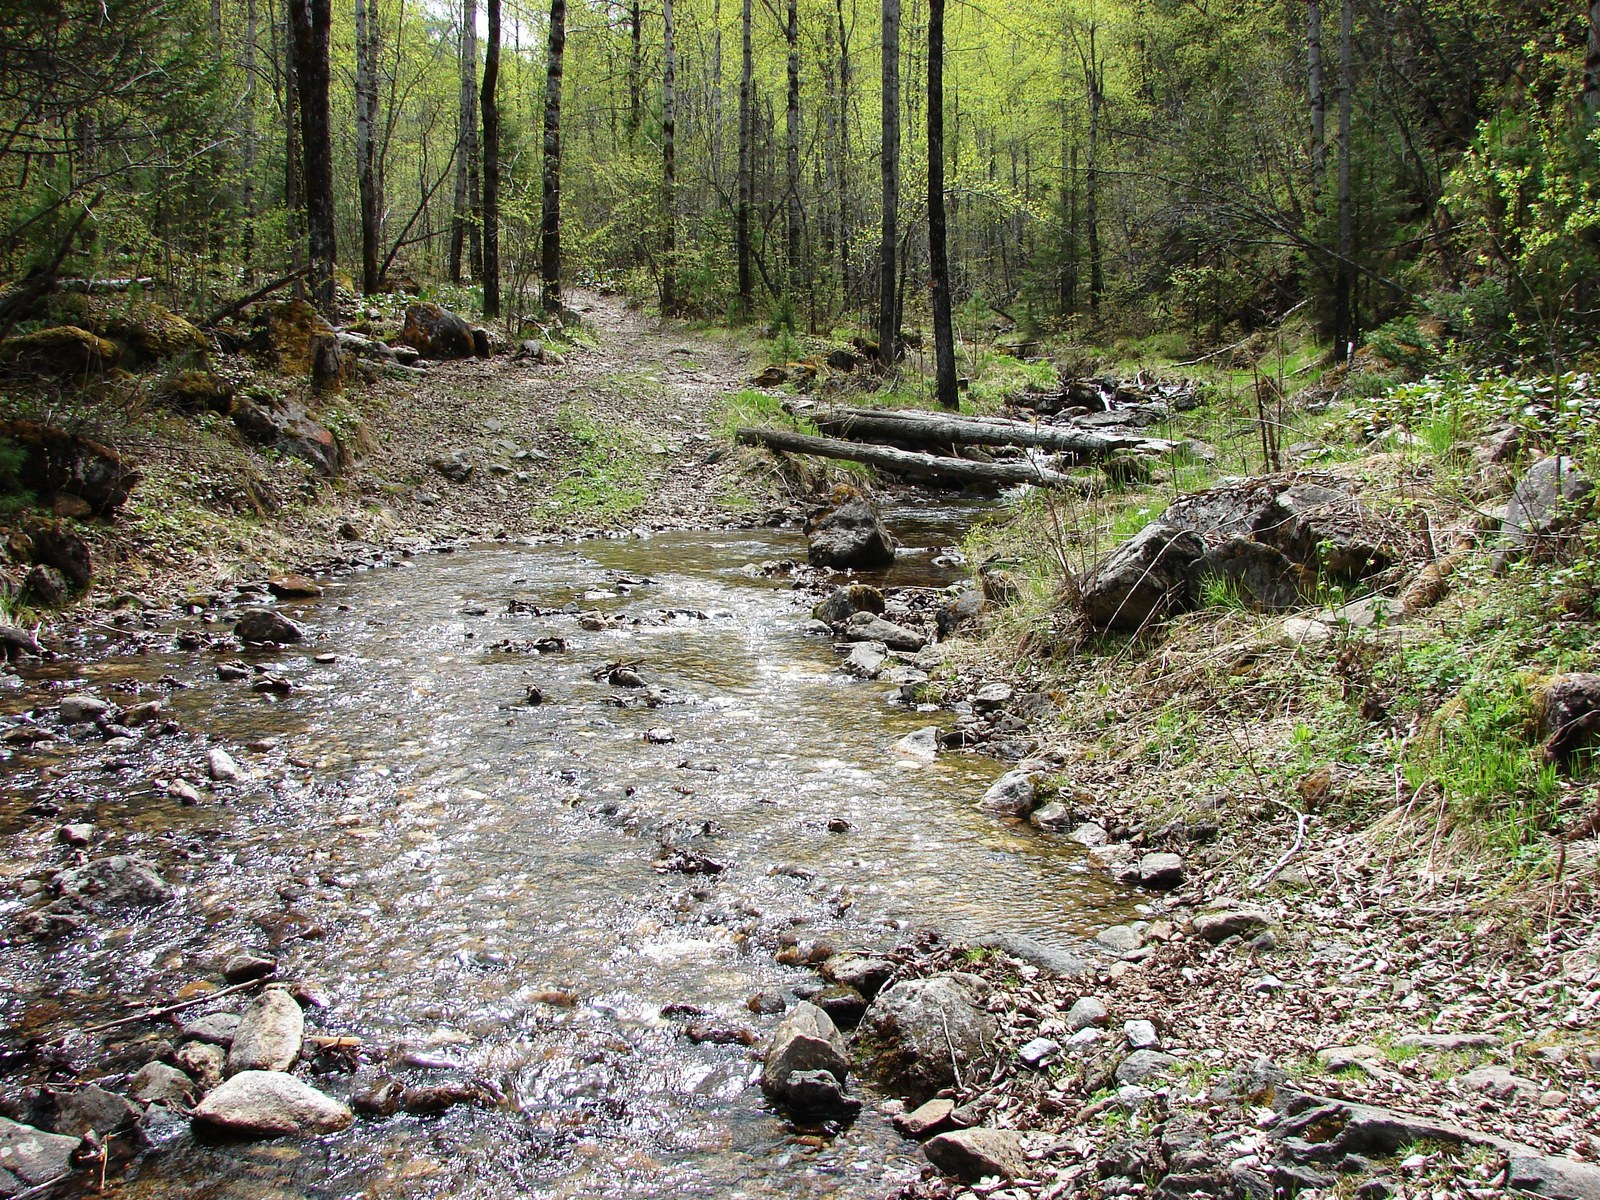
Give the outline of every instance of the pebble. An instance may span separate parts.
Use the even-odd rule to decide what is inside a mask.
[[[1160,1039],[1154,1024],[1147,1020],[1130,1020],[1124,1023],[1124,1034],[1130,1048],[1135,1050],[1156,1049],[1160,1044]]]
[[[1109,1013],[1104,1003],[1098,997],[1086,996],[1080,998],[1072,1007],[1067,1016],[1068,1028],[1075,1033],[1093,1027],[1102,1027],[1109,1021]]]
[[[1018,1058],[1024,1065],[1037,1070],[1042,1069],[1058,1059],[1063,1051],[1061,1045],[1054,1040],[1040,1037],[1031,1040],[1018,1049]]]
[[[88,823],[73,823],[62,826],[58,831],[58,837],[66,845],[77,847],[84,847],[89,845],[93,840],[96,830],[95,825]]]
[[[210,778],[218,782],[238,780],[241,775],[241,768],[227,751],[219,747],[211,749],[208,754],[207,768]]]

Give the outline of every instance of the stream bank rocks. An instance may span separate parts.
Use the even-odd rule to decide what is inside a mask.
[[[896,983],[878,995],[866,1011],[856,1035],[864,1059],[864,1071],[897,1096],[919,1105],[957,1082],[960,1074],[980,1069],[992,1056],[997,1027],[984,1006],[990,991],[987,981],[966,973],[951,973]]]
[[[828,1013],[813,1003],[802,1001],[783,1019],[764,1058],[760,1079],[762,1089],[771,1097],[800,1114],[829,1116],[851,1115],[861,1104],[845,1096],[843,1088],[852,1064],[843,1038]]]
[[[808,541],[808,557],[811,565],[839,569],[868,569],[892,565],[895,559],[895,542],[884,526],[876,509],[864,498],[852,494],[837,505],[812,515],[806,522],[805,531]]]
[[[268,1070],[245,1070],[218,1086],[195,1108],[193,1116],[198,1125],[228,1133],[258,1137],[319,1135],[343,1130],[353,1122],[352,1110],[290,1075]]]

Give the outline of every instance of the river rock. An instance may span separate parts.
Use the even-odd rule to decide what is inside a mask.
[[[227,751],[219,747],[214,747],[208,753],[207,766],[208,774],[212,780],[220,782],[234,781],[241,777],[242,771],[238,764]]]
[[[1124,1034],[1128,1045],[1132,1050],[1151,1049],[1159,1049],[1160,1039],[1154,1024],[1148,1020],[1129,1020],[1124,1023]]]
[[[956,973],[900,982],[880,993],[865,1013],[857,1037],[858,1048],[865,1054],[866,1069],[894,1094],[919,1105],[947,1086],[954,1086],[957,1062],[965,1077],[973,1066],[989,1060],[996,1035],[995,1022],[983,1006],[989,986],[975,976]]]
[[[863,679],[876,679],[881,674],[888,659],[888,649],[882,642],[855,642],[843,664],[843,670],[847,673]]]
[[[1109,1021],[1109,1013],[1104,1003],[1096,997],[1086,996],[1078,999],[1072,1007],[1067,1016],[1068,1027],[1073,1032],[1092,1027],[1104,1027]]]
[[[73,1155],[80,1143],[80,1138],[53,1134],[0,1117],[0,1195],[12,1196],[30,1188],[39,1187],[71,1172]]]
[[[56,1133],[74,1138],[81,1138],[91,1134],[98,1138],[130,1128],[140,1115],[140,1110],[124,1097],[93,1084],[74,1091],[56,1095],[57,1115],[52,1125]]]
[[[347,1106],[283,1072],[249,1070],[235,1075],[209,1093],[192,1114],[196,1125],[245,1136],[311,1136],[339,1131],[349,1126],[354,1116]]]
[[[61,871],[51,880],[58,894],[83,909],[93,911],[122,907],[148,908],[167,903],[176,895],[173,887],[147,862],[134,856],[116,855],[90,861],[83,866]]]
[[[1059,801],[1052,801],[1032,811],[1028,816],[1029,823],[1044,831],[1054,833],[1063,833],[1075,826],[1076,815],[1073,809]]]
[[[935,1098],[910,1111],[900,1113],[893,1118],[894,1125],[902,1135],[919,1141],[940,1132],[949,1127],[951,1115],[955,1108],[954,1102],[947,1098]]]
[[[1037,793],[1034,773],[1015,769],[999,777],[985,792],[978,806],[985,812],[1007,817],[1026,818],[1037,805]]]
[[[288,1071],[299,1055],[304,1034],[304,1016],[299,1004],[284,986],[269,986],[243,1014],[227,1058],[228,1074],[253,1071]]]
[[[64,697],[58,702],[58,711],[64,723],[72,724],[87,721],[96,721],[110,713],[111,705],[102,699],[88,694],[75,693]]]
[[[835,984],[818,992],[809,1001],[824,1010],[837,1026],[851,1029],[857,1025],[867,1006],[866,998],[854,988],[846,985]]]
[[[820,1008],[808,1002],[800,1002],[783,1020],[763,1061],[760,1084],[767,1095],[782,1102],[802,1106],[816,1099],[818,1082],[815,1078],[792,1079],[797,1074],[804,1076],[813,1072],[827,1072],[841,1085],[848,1075],[851,1063],[843,1038],[829,1016]]]
[[[60,841],[69,846],[80,848],[85,847],[91,844],[96,832],[96,827],[90,823],[70,823],[61,827],[58,831],[58,837]]]
[[[178,1050],[176,1060],[178,1068],[192,1078],[202,1093],[216,1086],[223,1079],[226,1063],[226,1053],[220,1046],[198,1041],[190,1041]]]
[[[1153,1049],[1139,1049],[1128,1055],[1116,1069],[1115,1078],[1118,1083],[1129,1085],[1141,1085],[1167,1073],[1178,1064],[1179,1060],[1172,1055]]]
[[[1048,1038],[1038,1037],[1030,1040],[1021,1046],[1017,1051],[1018,1059],[1025,1065],[1036,1070],[1041,1070],[1058,1060],[1063,1050],[1059,1042]]]
[[[874,508],[864,498],[850,498],[836,507],[808,520],[806,530],[809,542],[808,557],[811,565],[832,568],[872,568],[892,565],[895,559],[895,545]]]
[[[269,593],[281,599],[316,598],[323,594],[323,588],[304,574],[290,573],[268,579],[266,585]]]
[[[275,610],[263,608],[245,610],[236,623],[234,633],[242,642],[256,644],[272,644],[276,645],[298,643],[304,639],[304,630],[296,623]]]
[[[1593,504],[1593,487],[1587,476],[1568,456],[1556,456],[1536,462],[1516,486],[1501,526],[1501,546],[1495,556],[1495,566],[1502,566],[1523,556],[1546,557],[1555,550],[1575,522],[1586,516]]]
[[[1176,854],[1168,852],[1152,852],[1142,856],[1139,863],[1139,882],[1145,887],[1161,890],[1167,890],[1179,886],[1184,880],[1184,867],[1182,858]]]
[[[226,1012],[201,1015],[182,1024],[180,1032],[182,1037],[216,1045],[223,1048],[231,1046],[241,1021],[239,1014]]]
[[[906,735],[894,743],[893,749],[898,757],[919,762],[931,762],[936,759],[938,751],[938,727],[928,726]]]
[[[231,984],[236,984],[266,977],[276,973],[278,964],[275,959],[248,953],[241,953],[229,957],[224,964],[222,971],[224,979]]]
[[[895,967],[888,959],[859,955],[843,954],[832,957],[822,965],[821,972],[825,978],[840,985],[852,988],[869,1000],[874,999],[893,974]]]
[[[160,1103],[176,1108],[185,1108],[193,1101],[196,1089],[192,1078],[182,1070],[159,1061],[152,1061],[141,1068],[129,1082],[129,1088],[134,1098],[144,1103]]]
[[[911,652],[921,650],[927,643],[926,637],[920,633],[890,621],[870,612],[860,611],[850,616],[845,623],[844,637],[849,641],[882,643],[890,649]]]
[[[7,443],[21,450],[23,459],[15,469],[18,487],[35,494],[43,502],[69,497],[83,501],[94,516],[107,517],[123,504],[141,476],[125,464],[116,451],[103,444],[61,428],[34,421],[20,420],[0,421],[0,443]]]
[[[1155,521],[1113,551],[1104,565],[1085,579],[1079,596],[1083,614],[1097,627],[1133,631],[1188,604],[1189,600],[1188,570],[1207,552],[1200,535]]]
[[[1512,1154],[1509,1159],[1509,1173],[1505,1186],[1513,1191],[1560,1200],[1600,1200],[1600,1166],[1567,1158],[1529,1154]]]
[[[1023,1177],[1026,1173],[1021,1134],[1015,1131],[980,1127],[942,1133],[924,1144],[924,1152],[930,1162],[942,1172],[970,1183],[989,1177],[1012,1179]]]
[[[877,588],[862,584],[853,584],[838,588],[811,610],[813,617],[830,625],[845,621],[855,614],[861,612],[881,615],[885,610],[886,602],[882,592]]]
[[[1234,936],[1248,936],[1265,929],[1273,923],[1270,914],[1260,909],[1243,907],[1233,907],[1200,913],[1193,918],[1192,927],[1196,935],[1208,942],[1216,944]]]

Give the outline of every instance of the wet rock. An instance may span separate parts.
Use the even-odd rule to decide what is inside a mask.
[[[299,1056],[304,1035],[304,1016],[300,1005],[285,987],[269,986],[243,1014],[227,1057],[227,1069],[230,1074],[253,1071],[287,1071]]]
[[[177,1066],[193,1079],[201,1092],[206,1092],[220,1083],[224,1075],[226,1062],[226,1053],[220,1046],[192,1040],[178,1050],[176,1058]]]
[[[885,611],[886,603],[882,592],[877,588],[861,584],[853,584],[838,588],[811,610],[813,617],[830,625],[845,621],[855,614],[861,612],[880,615]]]
[[[932,762],[937,756],[939,745],[937,727],[929,726],[904,736],[894,743],[893,749],[898,757],[923,762]]]
[[[951,1123],[951,1115],[955,1108],[954,1102],[947,1098],[935,1098],[910,1111],[897,1114],[892,1121],[902,1135],[912,1139],[921,1140],[948,1129]]]
[[[957,588],[952,599],[940,607],[935,614],[936,637],[941,641],[950,637],[977,619],[982,613],[985,599],[983,590],[966,583]]]
[[[1193,918],[1192,925],[1195,935],[1214,945],[1234,936],[1250,936],[1267,928],[1272,922],[1270,914],[1261,909],[1238,907],[1203,912]]]
[[[204,1015],[190,1019],[181,1026],[180,1033],[182,1037],[192,1039],[226,1048],[231,1045],[238,1030],[241,1020],[238,1014],[225,1012]]]
[[[305,575],[290,573],[269,579],[266,584],[268,591],[277,598],[284,599],[315,598],[323,594],[322,587]]]
[[[243,642],[253,644],[290,644],[302,642],[305,635],[304,630],[295,622],[273,609],[257,608],[246,610],[235,624],[234,633]]]
[[[238,764],[227,751],[219,747],[215,747],[208,751],[207,766],[208,776],[216,782],[225,782],[238,780],[242,776],[242,771]]]
[[[822,973],[825,978],[833,982],[853,989],[869,1000],[875,997],[892,976],[895,968],[893,963],[886,959],[868,956],[846,954],[833,956],[822,965]]]
[[[311,1136],[340,1131],[351,1123],[354,1115],[347,1106],[283,1072],[250,1070],[235,1075],[208,1094],[192,1114],[197,1126],[245,1136]]]
[[[872,568],[892,565],[895,558],[894,543],[873,507],[864,499],[855,497],[807,521],[806,532],[809,542],[808,557],[811,565],[833,568]]]
[[[988,788],[979,802],[979,806],[983,811],[997,815],[1018,818],[1027,817],[1037,805],[1037,793],[1035,775],[1030,771],[1015,770],[1002,775]]]
[[[383,1076],[358,1089],[352,1094],[351,1105],[354,1111],[367,1115],[378,1116],[391,1116],[400,1110],[404,1086],[397,1080],[388,1076]]]
[[[1188,581],[1191,597],[1197,605],[1205,603],[1209,595],[1219,589],[1251,608],[1261,611],[1280,611],[1299,607],[1303,600],[1302,569],[1279,550],[1244,537],[1236,536],[1208,551],[1188,568]]]
[[[140,1145],[145,1149],[158,1151],[166,1148],[188,1134],[191,1124],[187,1117],[163,1104],[151,1104],[146,1108],[137,1125],[137,1134]]]
[[[1169,852],[1153,852],[1143,855],[1139,863],[1139,883],[1146,887],[1159,890],[1168,890],[1178,886],[1184,881],[1184,866],[1180,856]]]
[[[1029,823],[1046,832],[1057,833],[1066,832],[1076,824],[1076,814],[1069,806],[1059,801],[1052,801],[1034,810],[1028,814]]]
[[[77,1090],[56,1095],[57,1115],[53,1125],[55,1133],[77,1139],[92,1134],[99,1138],[131,1128],[141,1112],[124,1097],[92,1083]],[[0,1158],[0,1166],[4,1166],[4,1160]]]
[[[458,1080],[424,1085],[405,1086],[398,1096],[398,1107],[415,1115],[434,1115],[460,1105],[484,1105],[492,1102],[492,1097],[483,1086],[475,1082]]]
[[[1567,456],[1557,456],[1536,462],[1516,486],[1501,526],[1501,546],[1495,556],[1496,566],[1502,566],[1523,557],[1547,558],[1557,552],[1575,524],[1587,515],[1593,504],[1593,485],[1583,471]]]
[[[83,866],[63,871],[54,876],[52,884],[61,897],[88,911],[98,911],[122,907],[150,908],[165,904],[175,896],[174,889],[150,864],[134,856],[115,855],[90,861]]]
[[[462,359],[474,356],[476,347],[471,326],[459,316],[434,303],[411,304],[406,311],[404,324],[398,340],[412,347],[427,359],[441,360]]]
[[[912,652],[922,649],[927,643],[926,636],[869,612],[857,612],[847,619],[843,635],[847,641],[882,643],[890,649]]]
[[[71,1172],[73,1155],[80,1143],[80,1138],[48,1133],[0,1116],[0,1196],[12,1196],[31,1188],[39,1187]]]
[[[129,1089],[134,1098],[144,1103],[163,1103],[176,1108],[186,1107],[193,1101],[196,1091],[194,1081],[183,1071],[164,1062],[152,1061],[141,1068],[129,1082]]]
[[[1179,1060],[1173,1056],[1153,1049],[1134,1050],[1115,1070],[1115,1078],[1118,1083],[1129,1085],[1141,1085],[1166,1074],[1178,1064]]]
[[[1600,729],[1600,674],[1586,673],[1568,673],[1553,677],[1544,688],[1540,714],[1546,741],[1544,747],[1545,761],[1553,763],[1564,763],[1579,751],[1591,745]]]
[[[93,840],[97,828],[93,824],[85,823],[73,823],[62,826],[58,831],[58,837],[60,841],[69,846],[81,848],[90,845]]]
[[[1152,620],[1171,614],[1188,603],[1188,570],[1207,550],[1199,535],[1155,522],[1115,549],[1105,564],[1084,581],[1079,600],[1085,616],[1097,627],[1136,631]]]
[[[52,608],[62,606],[70,599],[71,591],[65,576],[56,568],[41,564],[33,566],[24,577],[22,584],[22,593],[30,602],[39,606]]]
[[[960,973],[903,981],[880,993],[868,1008],[857,1035],[857,1044],[865,1055],[866,1069],[893,1093],[919,1105],[955,1082],[957,1066],[964,1072],[988,1059],[997,1034],[993,1019],[983,1006],[989,986],[978,978]]]
[[[842,666],[845,672],[858,678],[875,679],[881,674],[888,659],[888,649],[882,642],[857,642],[852,647]]]
[[[112,707],[108,702],[89,694],[75,693],[63,697],[58,704],[58,711],[63,723],[73,724],[88,721],[96,721],[110,713]]]
[[[795,1080],[793,1076],[825,1071],[841,1084],[847,1077],[851,1064],[843,1038],[829,1016],[813,1003],[801,1002],[784,1018],[763,1061],[760,1085],[771,1098],[790,1104],[814,1099],[818,1082],[814,1077]]]
[[[1072,841],[1089,848],[1104,847],[1109,840],[1109,835],[1105,827],[1096,822],[1091,821],[1078,824],[1069,835]]]
[[[775,1015],[785,1011],[787,1004],[782,994],[774,991],[763,991],[754,994],[747,999],[746,1007],[754,1013],[762,1015]]]
[[[33,493],[43,501],[69,496],[85,502],[93,516],[109,516],[123,504],[140,477],[110,447],[60,428],[28,420],[0,421],[0,440],[20,449],[23,459],[14,469],[19,488]]]
[[[1025,1176],[1026,1168],[1021,1135],[1014,1131],[979,1127],[952,1131],[938,1135],[924,1145],[924,1151],[929,1161],[942,1172],[968,1182],[975,1182],[988,1177],[1015,1179]]]
[[[867,1001],[862,994],[852,987],[836,984],[817,992],[810,1001],[822,1009],[840,1028],[853,1028],[858,1024],[867,1006]]]
[[[253,954],[244,953],[231,956],[223,965],[223,977],[230,985],[266,977],[275,973],[278,965],[275,959]]]
[[[826,1070],[792,1071],[787,1078],[784,1103],[797,1113],[846,1117],[852,1117],[861,1109],[861,1102],[846,1095],[842,1084],[834,1074]]]

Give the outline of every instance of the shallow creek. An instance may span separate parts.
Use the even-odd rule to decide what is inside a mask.
[[[987,759],[946,753],[931,765],[905,759],[893,743],[942,717],[891,704],[894,687],[847,678],[829,641],[802,631],[808,615],[784,581],[751,574],[748,564],[805,553],[795,532],[687,532],[553,547],[494,546],[418,558],[332,580],[323,599],[287,609],[311,631],[309,644],[264,657],[295,689],[279,699],[215,678],[216,653],[155,649],[73,665],[71,678],[99,691],[169,675],[193,686],[171,692],[170,708],[183,727],[236,754],[247,776],[191,808],[166,797],[151,780],[204,770],[204,750],[190,735],[149,740],[115,761],[89,750],[54,760],[26,752],[7,764],[0,835],[37,847],[57,826],[21,813],[43,795],[110,831],[109,848],[149,853],[184,893],[156,917],[45,948],[24,940],[0,950],[0,1014],[12,1033],[104,1019],[209,973],[234,948],[274,953],[286,975],[316,984],[329,1003],[307,1013],[313,1032],[354,1035],[403,1079],[469,1075],[493,1081],[506,1103],[429,1117],[360,1118],[350,1131],[322,1141],[206,1146],[182,1136],[123,1187],[133,1197],[874,1197],[918,1171],[922,1159],[869,1103],[855,1125],[816,1144],[764,1105],[746,1046],[691,1043],[663,1006],[698,1005],[706,1022],[768,1034],[778,1018],[751,1014],[746,998],[815,978],[772,957],[782,931],[848,948],[890,944],[905,925],[930,925],[960,936],[1013,932],[1058,947],[1127,913],[1127,900],[1087,867],[1078,848],[977,812],[973,801],[1003,768]],[[965,515],[943,511],[901,530],[923,545],[888,582],[945,583],[928,555]],[[629,662],[673,702],[657,706],[590,673],[607,662]],[[728,864],[716,877],[657,871],[665,841]],[[564,652],[506,652],[495,644],[564,638]],[[349,1092],[346,1076],[313,1080],[334,1095]],[[575,611],[605,615],[605,628],[584,628]]]

